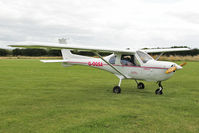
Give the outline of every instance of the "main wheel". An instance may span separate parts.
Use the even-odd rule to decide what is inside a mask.
[[[162,95],[163,94],[162,89],[161,91],[158,87],[158,90],[157,88],[155,92],[156,96],[157,94]]]
[[[120,92],[121,94],[121,88],[119,86],[115,86],[113,89],[113,93],[119,94]]]
[[[145,88],[144,83],[140,82],[139,82],[137,86],[138,89],[144,89]]]

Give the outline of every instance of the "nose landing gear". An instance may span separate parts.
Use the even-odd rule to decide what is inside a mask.
[[[163,87],[161,83],[161,81],[159,81],[158,84],[159,88],[157,90],[156,88],[155,94],[158,95],[158,94],[161,95],[163,94]]]

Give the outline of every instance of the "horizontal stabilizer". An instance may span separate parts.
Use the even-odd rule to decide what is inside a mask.
[[[48,63],[61,63],[59,62],[63,63],[66,62],[66,64],[68,60],[40,60],[41,62]]]

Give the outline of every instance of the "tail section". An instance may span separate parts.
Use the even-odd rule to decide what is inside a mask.
[[[68,63],[72,61],[76,61],[76,62],[81,60],[84,59],[91,59],[92,57],[83,56],[74,54],[73,55],[69,49],[61,49],[61,53],[62,53],[63,60],[40,60],[41,62],[48,63],[55,63],[57,62],[62,63],[63,66],[66,67],[72,66],[73,64]],[[67,41],[65,38],[64,38],[60,39],[59,38],[59,43],[62,44],[68,45],[67,44],[66,40]]]
[[[61,51],[63,59],[64,60],[68,59],[73,57],[73,55],[70,50],[66,49],[61,49]],[[67,39],[63,38],[59,39],[58,40],[61,45],[62,44],[66,44],[67,46]]]
[[[72,54],[70,50],[68,49],[61,49],[61,53],[62,53],[63,60],[72,59],[90,59],[91,57],[82,56],[80,55]],[[62,39],[58,39],[60,44],[66,44],[67,46],[67,39],[63,38]]]
[[[75,57],[74,56],[71,52],[70,50],[66,49],[61,49],[61,51],[63,59],[64,60],[71,58]]]

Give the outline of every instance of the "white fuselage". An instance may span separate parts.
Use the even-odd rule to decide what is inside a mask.
[[[119,62],[116,61],[116,63],[112,65],[122,73],[129,79],[143,80],[150,81],[161,81],[169,79],[173,74],[173,72],[168,74],[165,73],[167,69],[171,67],[173,65],[178,65],[176,64],[171,62],[161,61],[151,60],[146,63],[140,63],[140,66],[129,66],[123,65]],[[67,66],[69,64],[75,65],[75,64],[79,65],[83,65],[101,69],[112,73],[116,75],[116,76],[120,76],[120,74],[101,59],[100,58],[86,57],[87,58],[82,58],[81,60],[78,58],[74,58],[68,59],[68,61],[62,64]],[[107,60],[107,61],[114,55],[111,55],[104,58]]]

